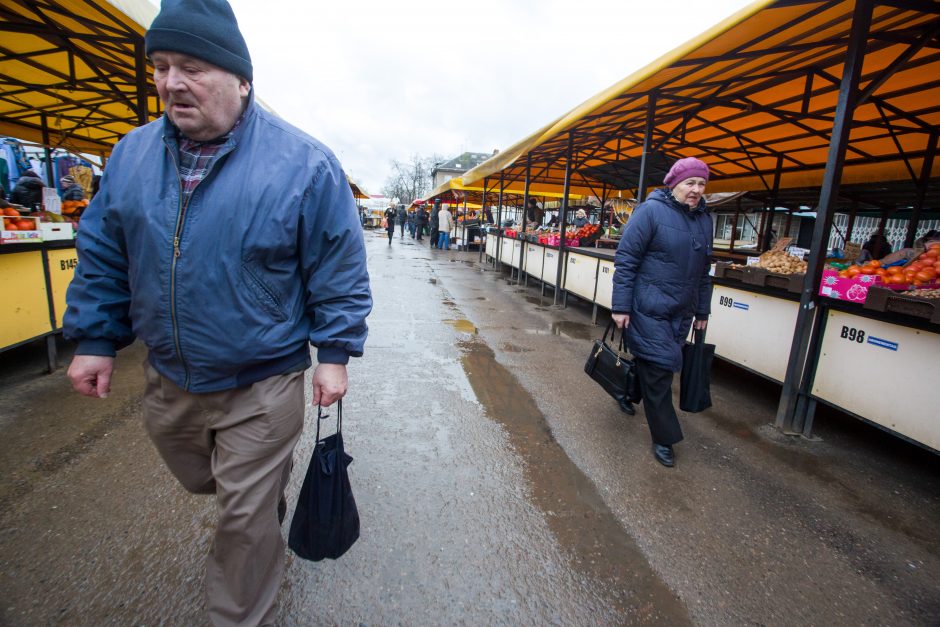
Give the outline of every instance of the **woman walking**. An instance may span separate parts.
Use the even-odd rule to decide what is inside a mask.
[[[624,330],[629,348],[635,357],[645,412],[651,433],[655,460],[668,467],[675,466],[673,446],[684,438],[672,400],[672,381],[682,364],[681,351],[693,322],[696,329],[705,329],[710,311],[712,286],[709,274],[713,228],[703,195],[710,173],[707,164],[695,157],[678,159],[664,179],[666,187],[652,192],[647,200],[637,206],[627,223],[615,256],[615,271],[613,281],[612,318],[617,326]],[[632,413],[632,407],[628,404],[623,410]]]

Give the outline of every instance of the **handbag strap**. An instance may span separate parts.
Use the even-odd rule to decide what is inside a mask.
[[[318,405],[317,407],[316,436],[315,444],[320,442],[320,422],[330,417],[330,414],[322,414],[322,406]],[[337,433],[341,433],[342,423],[342,398],[337,403]]]
[[[705,339],[706,329],[699,329],[695,328],[693,331],[693,340],[695,344],[705,344]]]

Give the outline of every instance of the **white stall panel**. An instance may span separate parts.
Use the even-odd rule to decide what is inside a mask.
[[[526,243],[526,264],[525,266],[527,274],[537,279],[541,280],[544,254],[544,246],[532,243]]]
[[[936,377],[940,352],[940,334],[910,328],[838,311],[830,311],[822,343],[820,357],[812,391],[815,396],[936,450],[940,450],[940,411],[937,400]]]
[[[495,259],[496,253],[496,246],[497,236],[491,234],[486,235],[485,252],[486,256]]]
[[[599,259],[569,251],[567,255],[567,261],[564,285],[565,290],[589,300],[593,300]]]
[[[558,265],[559,251],[556,249],[545,248],[544,252],[543,281],[548,284],[554,286],[556,283]]]
[[[716,345],[716,354],[725,359],[739,364],[779,382],[784,381],[799,306],[798,302],[754,293],[718,285],[714,285],[710,316],[706,337],[708,342]]]
[[[518,240],[513,240],[513,246],[511,264],[515,269],[521,269],[522,265],[522,256],[524,253],[525,242]]]
[[[599,266],[597,284],[597,292],[595,297],[595,301],[597,305],[607,308],[609,310],[612,306],[612,290],[614,270],[614,262],[606,260],[599,260]]]

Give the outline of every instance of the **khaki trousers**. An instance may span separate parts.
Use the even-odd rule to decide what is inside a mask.
[[[216,494],[218,510],[218,525],[207,563],[206,588],[209,617],[213,625],[273,625],[276,596],[284,573],[285,547],[276,510],[289,478],[294,448],[302,431],[304,415],[303,371],[275,376],[245,387],[216,393],[194,394],[183,391],[145,363],[147,385],[142,408],[146,429],[169,469],[186,489],[197,494]]]

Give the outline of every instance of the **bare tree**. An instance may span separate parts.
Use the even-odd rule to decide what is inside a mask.
[[[401,161],[394,159],[390,162],[392,171],[387,179],[382,191],[387,198],[399,198],[401,203],[408,205],[414,200],[424,197],[431,189],[431,169],[442,159],[437,155],[426,157],[414,154],[406,161]]]

